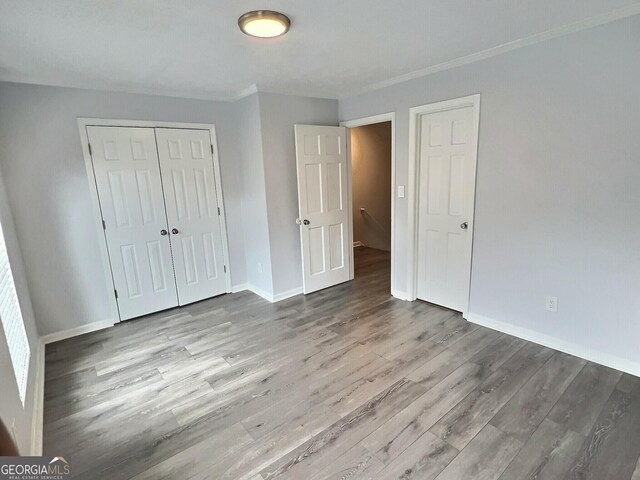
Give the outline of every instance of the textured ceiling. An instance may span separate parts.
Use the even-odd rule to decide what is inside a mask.
[[[337,98],[390,82],[398,77],[422,74],[459,60],[476,58],[520,44],[640,12],[640,2],[625,0],[282,0],[247,1],[226,0],[0,0],[0,80],[201,98],[232,99],[256,88],[266,91]],[[292,20],[292,29],[284,38],[257,40],[241,34],[236,23],[241,14],[252,9],[274,9],[287,14]]]

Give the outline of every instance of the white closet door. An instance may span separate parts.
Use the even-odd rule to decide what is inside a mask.
[[[301,222],[301,241],[303,268],[303,289],[305,294],[350,280],[350,256],[352,248],[348,241],[349,216],[351,213],[347,204],[348,187],[347,176],[346,128],[337,127],[306,125],[295,125],[295,137],[297,166],[299,211]]]
[[[183,305],[224,293],[227,289],[220,219],[220,212],[218,207],[211,138],[208,130],[199,130],[156,128],[156,134],[171,242],[179,301]]]
[[[105,233],[120,314],[122,320],[177,306],[178,301],[172,265],[171,254],[154,130],[150,128],[133,128],[88,126],[87,130],[96,182],[105,229]]]
[[[478,128],[474,123],[474,108],[470,106],[423,115],[420,124],[418,265],[417,297],[421,299],[459,311],[464,311],[467,307],[471,267],[472,231],[476,160],[474,146]]]

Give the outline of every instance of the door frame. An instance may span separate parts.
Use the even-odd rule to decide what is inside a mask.
[[[349,120],[341,121],[340,125],[348,129],[391,121],[391,277],[390,281],[391,285],[391,295],[398,298],[406,300],[406,295],[395,290],[395,281],[396,265],[395,261],[396,255],[396,242],[395,225],[396,203],[396,140],[395,121],[396,115],[394,111],[386,113]],[[350,135],[347,135],[347,158],[348,206],[350,213],[349,217],[348,238],[349,244],[353,249],[353,218],[352,195],[352,164]],[[350,255],[350,279],[354,280],[354,254]]]
[[[419,192],[419,160],[421,135],[419,131],[421,116],[428,114],[468,107],[473,107],[474,125],[472,143],[474,190],[471,220],[469,229],[471,237],[471,249],[469,257],[470,269],[470,274],[467,285],[466,303],[462,313],[463,319],[468,317],[472,267],[475,223],[475,213],[479,133],[480,111],[480,93],[467,96],[423,105],[410,108],[409,119],[409,139],[408,198],[408,235],[409,243],[408,248],[407,269],[408,275],[407,280],[408,292],[411,296],[410,300],[417,300],[417,278],[418,232],[419,214],[418,210]]]
[[[107,119],[83,117],[77,117],[77,123],[79,130],[82,151],[89,185],[94,223],[98,236],[102,239],[99,243],[100,254],[103,267],[106,292],[109,299],[112,318],[117,320],[118,324],[121,320],[118,305],[114,293],[115,287],[107,245],[105,232],[102,225],[102,214],[89,146],[89,141],[87,131],[87,126],[150,128],[165,128],[199,130],[205,130],[209,132],[214,151],[213,156],[217,201],[221,211],[220,218],[224,263],[227,267],[225,272],[226,282],[226,293],[231,293],[231,270],[229,258],[226,218],[220,170],[217,138],[214,124],[137,120]]]

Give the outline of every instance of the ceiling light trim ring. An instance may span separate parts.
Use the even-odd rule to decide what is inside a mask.
[[[280,12],[269,10],[257,10],[248,12],[239,17],[238,22],[239,29],[245,34],[257,38],[273,38],[285,35],[289,31],[291,24],[290,18]],[[283,27],[283,30],[277,34],[264,35],[264,36],[254,34],[247,30],[247,26],[252,22],[258,21],[259,20],[269,20],[278,23]]]

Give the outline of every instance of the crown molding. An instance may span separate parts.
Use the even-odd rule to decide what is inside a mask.
[[[585,19],[537,34],[468,55],[401,75],[357,89],[351,91],[338,97],[339,100],[356,96],[378,90],[401,83],[476,62],[532,45],[595,27],[640,14],[640,2],[632,5],[603,14]]]

